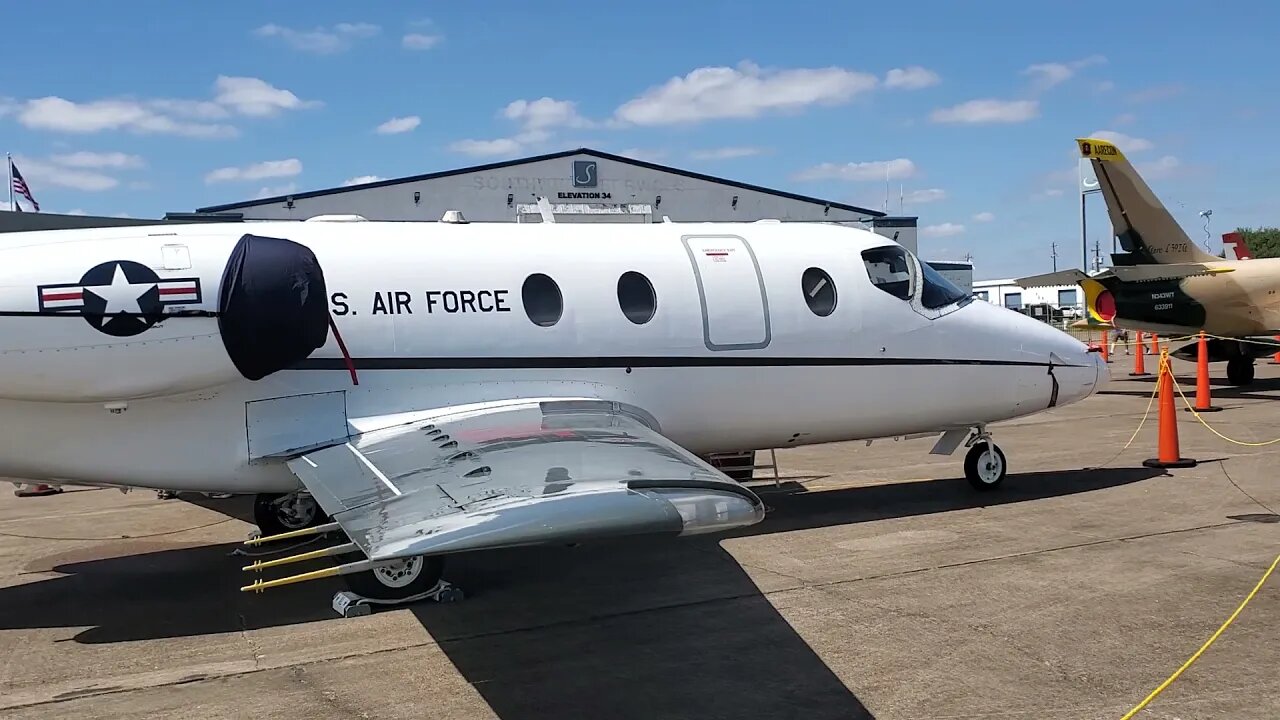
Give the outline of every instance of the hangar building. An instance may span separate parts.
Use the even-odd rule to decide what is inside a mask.
[[[830,222],[868,227],[917,252],[916,217],[889,217],[883,212],[674,168],[585,148],[434,173],[199,208],[194,214],[253,220],[305,219],[326,214],[357,214],[369,220],[412,221],[439,221],[446,211],[457,210],[471,222],[541,222],[538,198],[546,198],[557,222],[660,222],[665,216],[676,222],[779,220],[785,222]]]

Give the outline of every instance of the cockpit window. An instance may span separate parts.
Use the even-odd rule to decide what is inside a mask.
[[[870,279],[879,289],[903,300],[909,300],[913,295],[915,280],[914,264],[906,250],[899,246],[883,246],[862,251],[862,256]]]
[[[937,309],[955,303],[972,301],[973,296],[960,289],[927,263],[922,261],[921,265],[923,278],[923,284],[921,292],[921,304],[928,309]]]

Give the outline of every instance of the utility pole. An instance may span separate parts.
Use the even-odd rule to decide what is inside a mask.
[[[1058,255],[1056,251],[1056,241],[1051,244],[1051,256],[1053,260],[1053,270],[1055,273],[1057,269],[1056,260]]]
[[[1101,270],[1100,245],[1100,241],[1095,238],[1094,255],[1094,271],[1097,272]]]

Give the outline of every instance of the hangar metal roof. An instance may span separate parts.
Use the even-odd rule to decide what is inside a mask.
[[[578,155],[584,155],[708,182],[834,208],[878,218],[885,217],[886,213],[852,205],[760,186],[625,157],[587,148],[570,150],[432,173],[378,181],[365,184],[294,193],[201,208],[196,209],[196,213],[214,213],[282,202],[291,197],[296,200],[436,179],[478,172],[495,170]]]

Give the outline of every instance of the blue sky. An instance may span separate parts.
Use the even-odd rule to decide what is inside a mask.
[[[1139,1],[1105,6],[1014,2],[877,4],[819,2],[747,3],[718,0],[616,4],[274,1],[177,4],[152,0],[111,3],[46,0],[6,8],[10,67],[0,88],[0,132],[44,211],[149,217],[268,194],[324,188],[365,176],[389,178],[584,146],[882,210],[887,166],[891,177],[890,212],[899,212],[899,185],[906,196],[903,212],[921,217],[920,253],[928,259],[974,258],[978,278],[1048,271],[1052,242],[1057,242],[1059,268],[1081,265],[1074,137],[1110,131],[1196,241],[1204,240],[1199,210],[1212,208],[1213,250],[1230,227],[1280,223],[1274,195],[1280,168],[1274,129],[1280,98],[1273,45],[1280,5]],[[1089,197],[1090,240],[1111,246],[1101,198]]]

